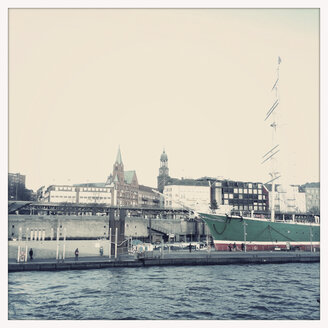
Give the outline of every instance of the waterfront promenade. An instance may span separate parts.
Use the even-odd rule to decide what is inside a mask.
[[[9,259],[8,268],[9,272],[28,271],[45,271],[68,270],[74,270],[95,269],[121,267],[146,267],[153,266],[212,265],[246,264],[293,263],[303,263],[320,262],[320,253],[314,252],[256,252],[226,252],[210,251],[212,252],[203,251],[174,251],[163,253],[159,251],[121,255],[115,259],[103,256],[99,256],[81,257],[77,260],[72,257],[66,258],[65,260],[47,259],[35,259],[31,261],[17,263],[15,259]]]

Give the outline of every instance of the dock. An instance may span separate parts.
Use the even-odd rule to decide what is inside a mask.
[[[64,260],[46,259],[41,259],[18,263],[12,260],[8,264],[8,272],[43,271],[78,270],[111,268],[124,267],[128,268],[139,267],[162,266],[184,266],[207,265],[237,265],[250,264],[254,265],[265,264],[303,263],[320,262],[320,253],[316,252],[221,252],[216,251],[212,252],[203,251],[187,252],[181,252],[177,251],[172,253],[162,254],[159,252],[150,252],[120,256],[116,259],[105,257],[84,257],[77,260],[73,258],[68,258]]]

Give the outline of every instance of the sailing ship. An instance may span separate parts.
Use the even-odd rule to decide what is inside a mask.
[[[275,137],[277,125],[275,115],[279,102],[279,95],[278,91],[279,77],[279,68],[282,59],[278,56],[277,77],[272,89],[275,91],[275,100],[273,104],[266,114],[265,121],[272,121],[270,125],[273,131],[273,147],[263,157],[263,163],[271,160],[272,168],[270,175],[272,179],[265,184],[271,184],[271,218],[263,218],[247,217],[240,213],[240,215],[230,215],[230,213],[217,213],[218,211],[211,213],[199,212],[197,213],[206,223],[212,235],[215,248],[220,251],[239,250],[265,251],[270,250],[291,250],[296,249],[308,251],[315,251],[320,249],[320,226],[318,218],[314,218],[313,222],[298,222],[294,219],[290,221],[281,220],[279,221],[275,219],[275,198],[276,180],[281,177],[275,168],[276,162],[276,155],[279,151],[279,145],[275,143]]]

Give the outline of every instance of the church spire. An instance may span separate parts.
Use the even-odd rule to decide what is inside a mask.
[[[116,163],[121,164],[122,164],[122,158],[120,148],[120,146],[119,146],[116,159]]]

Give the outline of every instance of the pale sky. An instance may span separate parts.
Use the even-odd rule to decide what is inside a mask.
[[[315,9],[11,9],[9,16],[9,172],[25,174],[27,187],[36,191],[42,185],[90,182],[105,182],[112,168],[120,145],[125,170],[136,170],[139,184],[156,187],[161,152],[165,147],[171,176],[197,178],[204,176],[221,177],[244,181],[265,182],[269,180],[269,167],[261,164],[263,155],[271,148],[271,130],[264,118],[274,100],[274,93],[270,91],[275,81],[278,55],[282,60],[280,67],[280,105],[276,111],[281,125],[279,142],[281,150],[277,159],[279,170],[287,183],[300,184],[319,180],[319,10]]]

